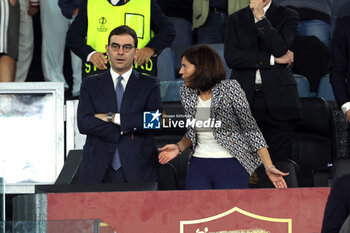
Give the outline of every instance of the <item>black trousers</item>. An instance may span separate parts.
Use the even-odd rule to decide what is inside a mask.
[[[264,136],[269,148],[268,148],[272,161],[280,161],[285,160],[292,157],[292,134],[294,130],[295,121],[289,120],[276,120],[270,113],[265,101],[264,96],[263,90],[255,90],[255,93],[251,108],[254,117],[258,125]],[[281,106],[280,111],[282,111],[285,106]]]

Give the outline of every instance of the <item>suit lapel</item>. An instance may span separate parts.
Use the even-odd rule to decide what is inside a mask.
[[[128,81],[126,88],[124,92],[122,103],[120,111],[124,113],[129,105],[136,96],[138,92],[136,91],[138,88],[138,82],[140,78],[139,74],[135,71],[133,70]]]
[[[266,14],[267,19],[271,22],[272,25],[277,25],[275,21],[274,23],[275,20],[279,20],[278,17],[275,17],[276,13],[277,6],[276,5],[274,2],[272,2],[269,8],[266,13]]]
[[[117,108],[116,95],[114,86],[112,78],[109,70],[108,69],[100,78],[98,84],[102,94],[105,98],[105,102],[106,102],[111,112],[117,112]]]

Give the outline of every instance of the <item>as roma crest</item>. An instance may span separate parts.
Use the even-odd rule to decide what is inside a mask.
[[[192,220],[180,221],[180,233],[276,233],[274,232],[283,233],[292,233],[292,219],[271,217],[258,215],[241,209],[237,207],[235,207],[227,211],[217,215],[200,219]]]

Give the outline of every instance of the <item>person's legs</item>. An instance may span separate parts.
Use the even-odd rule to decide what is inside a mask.
[[[243,167],[239,163],[236,159],[232,158],[200,158],[192,157],[190,163],[186,176],[186,189],[189,190],[216,189],[241,189],[249,187],[249,175]]]
[[[69,25],[69,20],[63,16],[56,1],[48,0],[42,0],[40,3],[40,7],[42,34],[42,68],[44,77],[46,81],[57,82],[63,82],[66,89],[68,89],[68,85],[64,77],[63,72],[63,67],[64,55],[65,47],[66,35]]]
[[[261,130],[269,148],[268,148],[272,161],[280,161],[288,159],[292,156],[292,134],[294,130],[294,121],[280,121],[273,118],[268,109],[265,102],[264,97],[263,91],[258,91],[260,92],[255,92],[255,95],[253,103],[251,107],[253,116],[257,122],[260,129]],[[283,109],[279,110],[283,112]]]
[[[227,16],[227,15],[223,13],[219,13],[209,12],[209,14],[205,24],[198,28],[198,40],[197,38],[198,43],[204,43],[208,44],[219,43],[224,43],[224,29]]]
[[[192,157],[190,161],[189,167],[186,174],[185,189],[188,190],[197,190],[208,189],[212,189],[214,188],[208,172],[208,167],[206,166],[210,165],[210,164],[207,159]]]
[[[29,0],[19,0],[20,4],[20,16],[19,43],[18,54],[19,52],[16,69],[16,73],[15,82],[25,82],[31,63],[33,55],[34,45],[34,39],[33,30],[32,17],[28,14],[29,4]]]
[[[74,97],[78,97],[80,93],[80,88],[82,80],[82,60],[76,55],[72,52],[71,53],[71,60],[73,75],[73,79],[72,96]]]
[[[72,96],[74,97],[78,97],[80,94],[80,88],[82,80],[82,60],[76,55],[71,51],[70,53],[71,57],[71,62],[73,75],[73,79]],[[74,18],[70,20],[70,24],[73,22]]]
[[[211,172],[213,172],[214,188],[215,189],[244,189],[249,188],[249,175],[245,169],[243,167],[236,159],[232,158],[227,158],[229,159],[215,159],[216,167],[217,168]]]
[[[0,57],[0,82],[13,82],[15,78],[16,65],[16,61],[11,57],[5,54],[1,54]]]
[[[321,40],[325,45],[329,46],[331,38],[330,39],[331,33],[330,35],[331,26],[327,23],[321,20],[308,20],[306,21],[302,21],[299,23],[298,30],[298,35],[301,36],[315,36]]]

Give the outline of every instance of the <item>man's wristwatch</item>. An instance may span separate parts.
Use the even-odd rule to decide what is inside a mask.
[[[107,115],[107,121],[109,122],[113,122],[114,113],[110,112],[108,112]]]

